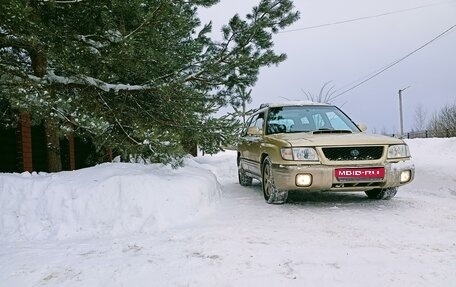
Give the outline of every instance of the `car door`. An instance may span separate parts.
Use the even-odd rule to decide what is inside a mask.
[[[240,155],[243,166],[243,168],[249,172],[260,176],[260,150],[261,142],[263,137],[264,121],[264,113],[260,113],[253,116],[248,123],[248,125],[243,137],[239,146]]]

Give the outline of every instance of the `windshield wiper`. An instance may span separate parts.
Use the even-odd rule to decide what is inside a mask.
[[[289,133],[307,133],[312,131],[306,130],[293,130],[291,131],[286,132]]]
[[[314,131],[313,130],[313,134],[318,134],[335,133],[352,133],[352,131],[348,130],[336,130],[321,128],[323,129],[321,129]]]

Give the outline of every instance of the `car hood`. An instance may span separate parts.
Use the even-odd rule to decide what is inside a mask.
[[[357,145],[355,146],[364,145],[383,145],[400,144],[405,143],[401,140],[396,138],[380,135],[372,135],[364,133],[343,134],[331,133],[316,134],[308,133],[291,133],[286,134],[277,134],[273,136],[287,142],[292,146],[350,146]]]

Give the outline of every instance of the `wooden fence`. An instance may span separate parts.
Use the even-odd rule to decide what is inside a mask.
[[[456,137],[456,128],[452,129],[436,130],[414,131],[408,132],[403,135],[403,138],[413,139],[414,138],[431,138],[435,137],[439,138]],[[393,134],[390,136],[396,137],[400,137],[400,134]]]

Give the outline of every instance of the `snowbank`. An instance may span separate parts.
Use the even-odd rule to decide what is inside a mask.
[[[81,170],[51,174],[45,173],[0,174],[0,241],[59,239],[112,236],[120,236],[137,233],[149,233],[183,223],[210,212],[214,203],[218,201],[220,194],[220,187],[214,174],[189,158],[187,167],[175,170],[161,165],[147,165],[123,163],[108,163]]]
[[[415,181],[400,188],[398,195],[390,201],[371,200],[359,193],[335,194],[325,193],[300,197],[286,205],[268,205],[263,198],[260,183],[244,188],[237,183],[236,152],[229,152],[187,160],[185,169],[173,170],[159,166],[146,166],[131,164],[107,164],[80,171],[54,174],[0,175],[0,231],[3,239],[71,238],[67,241],[0,242],[0,286],[7,286],[203,286],[373,286],[400,287],[454,286],[456,281],[456,208],[456,139],[407,139],[417,170]],[[220,194],[214,173],[224,192],[223,201],[216,205],[217,211],[190,224],[184,224],[214,204]],[[135,236],[111,237],[111,235],[139,233]],[[73,238],[85,235],[93,238],[78,240]],[[179,228],[160,230],[181,223]],[[163,230],[150,236],[148,231]]]
[[[421,139],[407,139],[406,142],[409,146],[413,161],[417,169],[422,170],[439,173],[455,179],[456,161],[456,138],[423,138]]]
[[[119,163],[109,163],[76,171],[51,174],[45,173],[0,174],[0,241],[12,241],[85,238],[90,237],[121,236],[138,233],[151,233],[171,227],[183,224],[210,212],[220,197],[220,184],[237,182],[236,156],[234,151],[229,151],[213,156],[198,157],[186,160],[186,166],[176,170],[160,165],[150,165]],[[438,173],[450,181],[455,179],[454,171],[456,167],[456,138],[432,138],[407,140],[419,178],[421,172]]]

